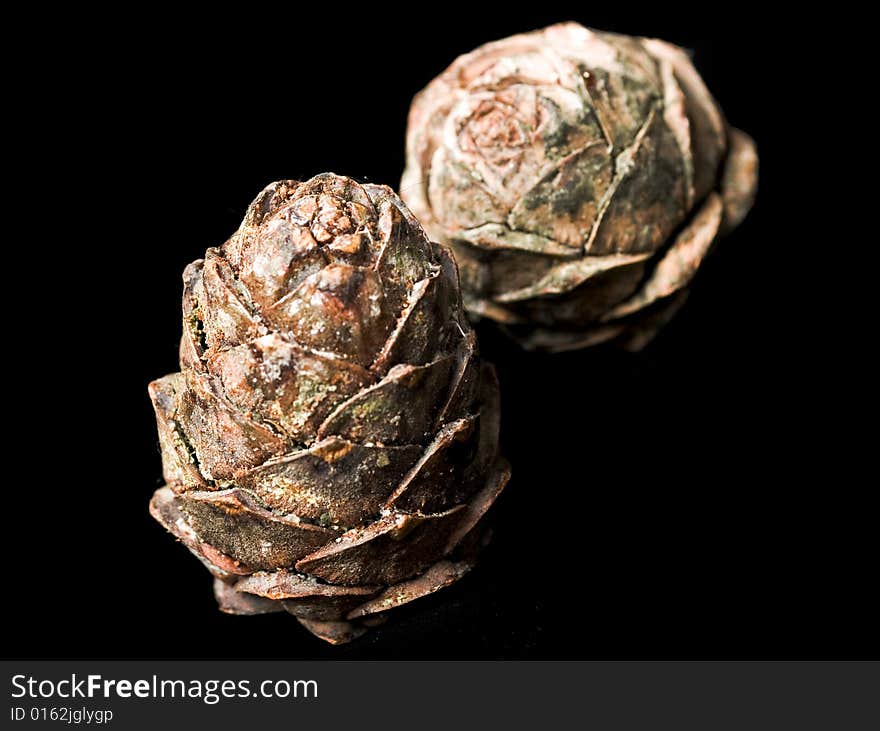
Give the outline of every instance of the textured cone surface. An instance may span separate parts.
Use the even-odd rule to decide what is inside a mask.
[[[480,362],[474,335],[463,313],[455,262],[444,247],[430,243],[414,217],[390,189],[325,173],[306,182],[284,181],[269,185],[250,206],[238,231],[226,243],[185,268],[180,371],[154,381],[148,389],[156,412],[166,486],[155,493],[150,513],[206,565],[215,578],[215,596],[223,612],[247,615],[287,610],[315,635],[335,644],[356,638],[381,610],[403,604],[454,582],[473,564],[473,537],[484,514],[504,486],[510,473],[498,453],[498,389],[492,368]]]
[[[683,50],[662,41],[592,31],[571,22],[487,44],[459,58],[415,97],[410,112],[407,137],[407,163],[400,192],[434,239],[450,245],[459,263],[466,307],[474,315],[495,319],[527,348],[566,350],[620,338],[628,347],[641,347],[667,319],[718,235],[738,225],[752,205],[757,183],[757,155],[751,138],[726,126],[722,113]]]

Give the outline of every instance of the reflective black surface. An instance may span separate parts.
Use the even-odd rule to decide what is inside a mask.
[[[800,164],[829,138],[812,86],[806,42],[794,26],[769,25],[756,7],[633,10],[548,3],[531,15],[467,5],[415,11],[402,26],[387,7],[287,9],[245,6],[238,17],[127,19],[113,33],[75,37],[50,86],[62,168],[47,166],[44,188],[51,239],[50,308],[41,324],[55,348],[30,357],[41,417],[27,440],[42,453],[10,498],[16,556],[24,556],[28,574],[11,599],[16,631],[7,633],[5,655],[36,657],[613,658],[866,657],[879,651],[867,592],[873,572],[866,480],[850,475],[855,444],[837,445],[844,423],[826,409],[841,398],[839,377],[824,368],[830,325],[823,320],[839,265],[817,256],[829,244],[822,198],[827,177],[814,173],[811,198],[793,192]],[[756,137],[761,157],[760,194],[751,216],[708,260],[682,313],[646,351],[635,355],[603,348],[556,356],[523,353],[490,326],[479,326],[483,352],[498,365],[503,392],[503,446],[515,473],[495,512],[495,538],[478,569],[456,586],[395,613],[390,623],[345,648],[326,647],[286,616],[231,618],[216,611],[208,573],[147,515],[147,502],[161,480],[157,438],[145,384],[176,368],[181,270],[235,230],[248,202],[267,182],[330,171],[396,186],[402,169],[405,120],[410,97],[457,56],[482,42],[569,18],[597,28],[658,36],[693,49],[697,66],[733,123]],[[61,219],[50,208],[58,197],[72,209]]]

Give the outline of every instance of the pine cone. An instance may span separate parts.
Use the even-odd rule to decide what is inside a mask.
[[[400,192],[434,239],[451,245],[460,267],[466,307],[474,314],[497,320],[528,349],[567,350],[621,337],[630,348],[640,348],[683,302],[685,290],[719,232],[737,226],[752,205],[758,177],[755,143],[743,133],[727,127],[720,110],[682,49],[661,41],[594,32],[572,22],[487,44],[461,57],[414,98],[409,118],[406,167]]]
[[[287,610],[315,635],[336,644],[356,637],[383,612],[449,585],[469,570],[486,532],[479,521],[505,485],[510,472],[498,453],[498,390],[492,367],[480,363],[474,334],[463,315],[455,265],[447,250],[428,241],[418,222],[390,189],[324,173],[304,183],[284,181],[269,185],[252,203],[239,230],[220,248],[212,248],[184,271],[183,328],[179,372],[149,384],[158,424],[166,486],[155,492],[150,508],[153,516],[202,560],[215,578],[215,594],[221,609],[235,615]]]

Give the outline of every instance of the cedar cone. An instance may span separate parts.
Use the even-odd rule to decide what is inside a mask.
[[[480,520],[509,479],[508,465],[498,455],[498,388],[492,367],[479,361],[475,336],[462,312],[456,267],[446,248],[429,242],[417,221],[391,189],[325,173],[306,182],[284,181],[270,185],[252,202],[238,231],[221,248],[212,248],[185,269],[180,371],[149,384],[156,413],[166,485],[154,494],[150,513],[195,554],[215,577],[215,595],[223,612],[253,614],[287,610],[316,636],[336,644],[357,637],[385,611],[450,585],[468,571],[486,534]]]
[[[728,125],[684,50],[661,41],[591,31],[572,22],[483,45],[458,59],[414,98],[409,117],[406,167],[400,193],[434,239],[451,245],[460,267],[465,305],[472,314],[496,320],[526,348],[555,351],[578,348],[616,338],[634,350],[643,346],[683,302],[687,286],[719,233],[737,226],[753,203],[757,179],[757,154],[751,138]]]

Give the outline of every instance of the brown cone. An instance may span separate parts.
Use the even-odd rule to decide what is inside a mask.
[[[473,315],[495,319],[526,348],[555,351],[579,348],[615,339],[634,349],[643,346],[682,303],[681,296],[719,234],[739,225],[753,203],[757,182],[757,153],[748,135],[727,127],[721,112],[687,55],[679,48],[662,41],[595,32],[572,22],[483,45],[458,59],[415,97],[410,111],[407,138],[407,162],[400,193],[434,238],[451,246],[461,269],[465,305]]]
[[[222,611],[245,615],[287,610],[316,636],[335,644],[359,637],[383,612],[453,583],[471,567],[482,517],[506,484],[510,471],[498,454],[498,387],[491,367],[480,362],[474,335],[462,312],[456,265],[444,247],[430,243],[414,217],[390,189],[324,173],[304,183],[284,181],[269,185],[252,203],[239,230],[221,248],[211,249],[184,271],[183,332],[180,351],[181,371],[149,384],[157,419],[166,483],[151,500],[151,514],[197,556],[215,576],[215,595]]]

